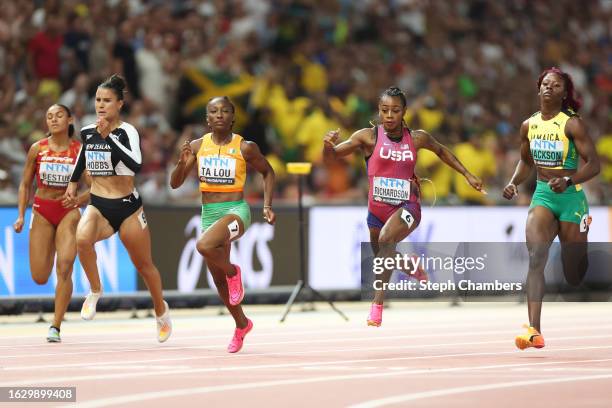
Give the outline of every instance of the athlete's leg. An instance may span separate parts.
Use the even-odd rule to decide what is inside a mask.
[[[419,223],[416,214],[411,214],[406,208],[398,208],[387,221],[381,230],[378,239],[378,251],[375,256],[379,258],[394,257],[396,253],[396,245],[416,229]],[[373,303],[382,305],[384,300],[384,290],[376,290]],[[377,277],[385,284],[388,283],[393,271],[394,270],[386,270]]]
[[[582,281],[586,273],[588,266],[588,258],[587,254],[588,244],[588,226],[570,222],[566,222],[560,221],[559,238],[561,242],[561,252],[564,274],[568,283],[573,286],[578,286]]]
[[[237,328],[245,328],[248,322],[241,305],[231,305],[229,299],[229,290],[226,277],[235,275],[236,271],[234,267],[230,262],[230,256],[231,242],[244,234],[244,224],[239,216],[232,214],[228,214],[219,219],[204,232],[198,241],[196,247],[199,253],[204,257],[215,284],[220,297],[235,321]],[[238,232],[229,231],[235,224],[236,221],[238,225]]]
[[[40,285],[46,284],[51,273],[53,266],[55,255],[55,244],[54,240],[56,229],[48,220],[34,210],[32,213],[32,225],[29,234],[29,252],[31,275],[34,281]]]
[[[66,214],[57,227],[57,232],[55,236],[55,245],[57,249],[56,271],[57,277],[57,284],[55,292],[55,313],[53,326],[60,328],[61,323],[70,301],[73,289],[72,271],[77,252],[76,245],[76,230],[80,217],[80,212],[75,209]]]
[[[526,224],[526,238],[529,255],[529,267],[527,279],[528,311],[530,325],[540,332],[540,321],[542,302],[545,290],[544,270],[548,257],[549,248],[554,238],[558,232],[558,222],[551,211],[547,208],[542,206],[535,206],[530,209]]]
[[[371,227],[369,228],[370,236],[370,241],[373,254],[377,254],[379,250],[379,244],[378,242],[381,230],[380,228]]]
[[[89,281],[90,287],[92,292],[101,292],[101,284],[97,264],[97,257],[94,246],[96,242],[103,240],[113,235],[114,231],[110,224],[102,215],[98,209],[91,205],[88,205],[78,224],[76,234],[76,242],[79,260]]]
[[[150,232],[145,220],[143,208],[141,208],[124,220],[119,230],[119,236],[125,247],[136,269],[144,281],[152,297],[155,312],[157,316],[162,316],[165,311],[160,273],[153,263],[151,252],[151,241]]]

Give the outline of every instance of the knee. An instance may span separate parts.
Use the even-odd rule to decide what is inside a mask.
[[[33,276],[33,279],[35,283],[39,285],[43,285],[47,283],[49,276],[43,276],[37,275],[39,276]]]
[[[136,270],[142,275],[147,275],[151,271],[156,268],[155,267],[152,260],[143,260],[139,261],[133,262],[133,264]]]
[[[76,241],[77,251],[80,253],[89,251],[93,250],[94,246],[94,242],[90,240],[83,237],[79,237],[77,234]]]
[[[585,256],[585,258],[576,262],[572,262],[564,264],[564,270],[567,283],[571,286],[576,287],[580,286],[582,282],[588,268],[588,261]]]
[[[56,262],[56,271],[58,280],[66,280],[70,278],[72,272],[73,260],[68,259],[58,258]]]
[[[216,246],[214,243],[209,240],[205,239],[202,239],[197,242],[196,247],[197,250],[203,257],[208,258],[214,255],[214,253]]]
[[[378,245],[379,250],[378,251],[378,256],[392,256],[395,252],[397,243],[395,241],[389,234],[384,234],[384,233],[379,236]]]
[[[530,272],[535,269],[543,269],[546,263],[548,254],[548,248],[539,245],[535,245],[528,248],[529,255],[529,262]]]

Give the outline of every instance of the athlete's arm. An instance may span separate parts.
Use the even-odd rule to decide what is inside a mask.
[[[138,173],[142,167],[142,156],[140,148],[140,139],[138,133],[135,128],[129,126],[125,129],[129,142],[129,149],[120,142],[118,136],[111,132],[105,139],[113,152],[118,155],[120,159],[129,169],[135,173]]]
[[[85,169],[85,144],[82,144],[79,152],[77,160],[70,179],[70,184],[75,183],[75,193],[76,191],[76,184],[80,179]]]
[[[519,193],[517,186],[524,182],[529,176],[534,166],[533,159],[530,152],[529,140],[527,136],[528,132],[529,121],[527,120],[522,123],[520,130],[520,159],[517,165],[514,173],[510,181],[503,191],[503,197],[509,200]]]
[[[585,182],[596,176],[600,171],[600,162],[594,145],[592,140],[588,134],[586,127],[582,119],[575,115],[566,122],[565,133],[573,139],[578,153],[585,163],[577,172],[570,177],[572,182],[576,184]],[[564,178],[557,177],[550,180],[549,184],[554,192],[563,192],[568,187],[567,182]]]
[[[36,160],[39,150],[39,145],[37,141],[30,147],[23,172],[23,175],[19,186],[18,195],[18,217],[13,226],[16,233],[21,232],[23,227],[26,207],[29,201],[29,197],[33,181],[35,174]]]
[[[325,162],[336,159],[338,157],[347,156],[367,144],[367,138],[371,136],[372,129],[368,128],[364,128],[354,133],[345,141],[337,144],[339,137],[339,130],[329,131],[324,137],[324,144],[323,157]]]
[[[272,199],[275,181],[275,174],[270,164],[260,151],[260,150],[256,143],[243,140],[241,143],[241,152],[246,162],[262,175],[264,179],[264,202],[263,215],[265,220],[270,224],[274,224],[275,220],[275,215],[272,209]]]
[[[413,137],[417,141],[418,148],[423,148],[431,151],[437,155],[441,160],[443,162],[456,171],[464,176],[469,184],[475,189],[484,193],[482,182],[479,178],[471,174],[457,158],[450,149],[440,143],[432,136],[424,130],[417,130],[412,133]]]
[[[179,155],[179,159],[171,173],[170,182],[170,186],[175,189],[181,186],[184,182],[187,176],[194,166],[196,162],[196,156],[194,152],[199,150],[202,140],[201,138],[191,142],[191,143],[186,140],[181,147]]]

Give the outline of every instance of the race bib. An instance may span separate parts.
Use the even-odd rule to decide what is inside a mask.
[[[41,183],[45,186],[57,188],[58,187],[63,188],[67,187],[74,167],[74,165],[69,163],[64,163],[42,162],[39,168],[39,175]]]
[[[409,201],[410,195],[410,181],[402,179],[379,177],[374,177],[373,186],[373,200],[393,205],[398,205],[405,201]]]
[[[220,156],[206,156],[199,158],[199,177],[200,181],[210,184],[215,184],[230,185],[235,183],[236,171],[236,160],[235,158]]]
[[[85,153],[86,157],[86,167],[89,172],[92,176],[109,176],[114,174],[110,151],[88,151]]]
[[[530,149],[535,164],[542,167],[558,167],[563,165],[564,145],[563,141],[554,141],[535,139],[530,140]]]

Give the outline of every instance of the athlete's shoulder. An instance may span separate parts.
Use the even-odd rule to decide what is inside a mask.
[[[82,144],[80,141],[75,138],[71,138],[70,144],[70,148],[80,148]]]
[[[250,141],[243,138],[242,139],[240,145],[240,150],[244,157],[245,153],[247,156],[249,155],[260,151],[259,146],[254,141]]]
[[[538,112],[533,113],[528,119],[537,117],[541,112],[540,111],[536,111]]]
[[[192,150],[193,153],[194,151],[194,154],[197,154],[203,144],[205,140],[206,134],[198,138],[193,140],[189,143]]]
[[[48,138],[44,138],[37,141],[30,146],[29,151],[29,152],[33,152],[37,153],[43,151],[48,150]]]
[[[375,139],[378,127],[376,126],[372,126],[374,127],[369,127],[360,129],[356,131],[353,133],[353,137],[360,138],[366,138],[369,140],[373,140]]]
[[[127,122],[122,122],[118,128],[117,129],[120,133],[123,132],[129,137],[139,137],[139,135],[137,129],[131,124]]]
[[[81,128],[80,133],[81,139],[83,143],[86,143],[89,138],[93,136],[96,132],[96,124],[92,123]]]
[[[561,112],[569,118],[576,117],[580,118],[580,115],[576,112],[570,108],[565,108],[567,109],[562,109]]]

